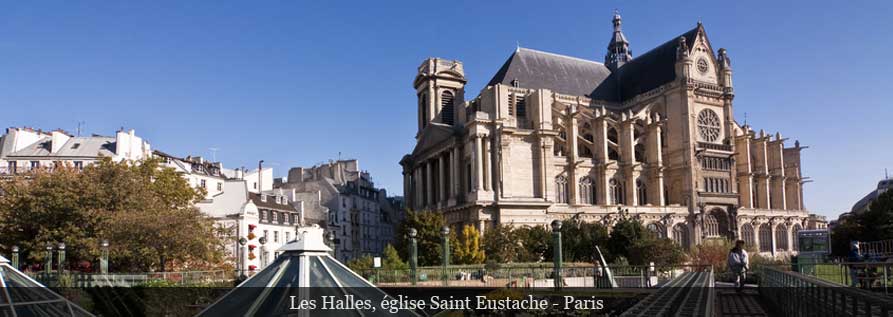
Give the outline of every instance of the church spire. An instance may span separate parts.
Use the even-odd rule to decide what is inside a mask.
[[[608,46],[608,51],[605,57],[605,63],[607,67],[613,71],[618,69],[620,66],[633,59],[629,47],[629,43],[622,32],[621,28],[622,20],[618,10],[614,10],[613,22],[614,30],[612,38]]]

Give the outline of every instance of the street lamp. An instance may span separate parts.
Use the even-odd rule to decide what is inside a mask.
[[[443,253],[442,257],[443,269],[443,280],[445,287],[448,283],[448,278],[447,271],[449,263],[449,254],[450,250],[449,241],[450,228],[448,226],[444,226],[441,231],[442,237]]]
[[[326,234],[326,238],[332,248],[332,256],[336,258],[337,258],[337,247],[335,243],[336,241],[336,235],[334,231],[330,231]]]
[[[553,240],[553,260],[554,272],[553,270],[554,284],[555,288],[561,288],[562,284],[561,279],[562,255],[562,239],[560,230],[562,225],[561,221],[556,219],[551,223]]]
[[[46,259],[45,272],[49,275],[52,271],[52,260],[53,256],[52,254],[53,248],[53,244],[51,243],[47,243],[46,250]]]
[[[12,253],[12,265],[15,269],[19,269],[19,247],[15,245],[13,245],[11,249]]]
[[[63,273],[64,271],[65,256],[65,252],[66,246],[64,242],[60,242],[58,245],[58,265],[57,265],[59,273]]]
[[[408,233],[410,240],[410,251],[409,249],[410,255],[410,267],[411,271],[412,285],[416,284],[418,279],[417,272],[417,240],[416,238],[417,234],[417,230],[414,228],[410,228]]]
[[[101,245],[100,268],[100,272],[103,274],[108,274],[109,260],[109,242],[106,238],[101,241]]]
[[[259,242],[261,245],[260,249],[261,259],[261,268],[266,267],[268,261],[265,248],[265,244],[267,241],[266,237],[261,237],[259,238]]]
[[[244,257],[244,245],[247,244],[247,239],[244,237],[240,237],[238,240],[238,246],[239,244],[238,251],[239,255],[238,256],[238,277],[240,280],[244,280],[247,276],[244,275],[243,268],[245,262]]]

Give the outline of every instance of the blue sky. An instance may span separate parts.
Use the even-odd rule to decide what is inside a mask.
[[[378,184],[399,195],[403,188],[398,160],[413,148],[416,125],[415,102],[411,82],[419,62],[431,56],[463,60],[468,78],[467,97],[474,97],[519,43],[525,47],[601,61],[610,35],[612,9],[621,9],[625,30],[635,57],[693,27],[700,17],[715,48],[726,47],[733,62],[736,89],[735,110],[740,121],[746,111],[750,125],[797,140],[811,148],[804,151],[804,173],[815,181],[806,186],[806,206],[814,212],[834,217],[847,210],[881,178],[885,167],[893,168],[893,143],[890,139],[893,110],[893,63],[888,62],[893,50],[893,1],[828,2],[802,1],[737,2],[705,1],[559,1],[520,2],[475,1],[442,3],[383,1],[340,2],[322,1],[241,2],[155,1],[138,4],[113,1],[32,3],[27,1],[5,1],[0,12],[0,125],[75,130],[78,121],[86,121],[85,132],[111,135],[119,127],[133,128],[157,148],[176,155],[211,155],[210,148],[217,148],[217,158],[229,167],[254,166],[262,158],[281,176],[292,166],[308,166],[338,157],[359,159],[362,168],[370,171]]]

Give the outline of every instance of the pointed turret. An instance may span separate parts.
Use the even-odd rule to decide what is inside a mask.
[[[629,49],[629,43],[622,32],[621,26],[622,22],[621,16],[617,10],[615,10],[613,21],[614,30],[612,38],[608,46],[608,52],[605,57],[605,65],[613,71],[615,71],[624,64],[628,62],[633,58]]]

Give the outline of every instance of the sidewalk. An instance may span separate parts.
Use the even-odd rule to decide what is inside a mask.
[[[715,306],[715,316],[769,316],[765,309],[760,303],[759,293],[756,285],[746,284],[744,290],[740,293],[736,292],[735,288],[733,283],[717,282],[715,284],[716,289]]]

